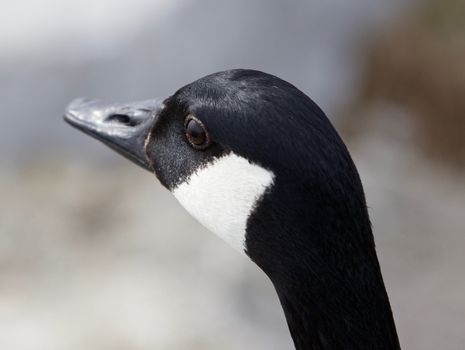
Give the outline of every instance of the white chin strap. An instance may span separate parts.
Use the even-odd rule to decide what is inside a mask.
[[[219,236],[240,252],[244,252],[247,220],[265,191],[273,185],[274,173],[250,162],[246,159],[231,152],[226,155],[199,169],[184,182],[177,186],[172,192],[177,199],[191,215],[207,228]]]

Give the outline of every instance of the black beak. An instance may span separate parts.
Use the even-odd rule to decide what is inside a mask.
[[[125,157],[147,170],[153,171],[152,167],[145,152],[145,142],[156,119],[163,106],[162,102],[156,100],[152,100],[130,103],[103,104],[101,101],[81,98],[71,102],[66,109],[64,119],[68,123],[89,135],[101,141]]]

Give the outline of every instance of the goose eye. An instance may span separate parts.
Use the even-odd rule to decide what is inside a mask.
[[[185,130],[186,136],[188,140],[193,147],[197,149],[205,149],[209,146],[210,142],[209,136],[207,131],[202,122],[190,114],[185,121]]]

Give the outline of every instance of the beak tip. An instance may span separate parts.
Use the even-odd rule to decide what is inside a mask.
[[[97,100],[84,97],[80,97],[73,100],[66,106],[64,115],[63,116],[64,121],[73,126],[79,126],[79,123],[83,116],[82,112],[88,110],[91,105],[95,105]]]

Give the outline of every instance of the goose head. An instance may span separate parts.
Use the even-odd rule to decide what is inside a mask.
[[[269,276],[277,291],[297,348],[332,348],[344,344],[345,348],[371,347],[379,338],[386,338],[391,350],[398,345],[389,304],[380,273],[362,186],[355,166],[343,142],[321,109],[306,95],[288,82],[259,71],[237,69],[209,75],[183,87],[166,99],[122,104],[105,104],[98,100],[77,99],[68,106],[65,117],[69,123],[106,144],[141,167],[155,174],[163,186],[171,192],[186,210],[202,224],[252,260]]]

